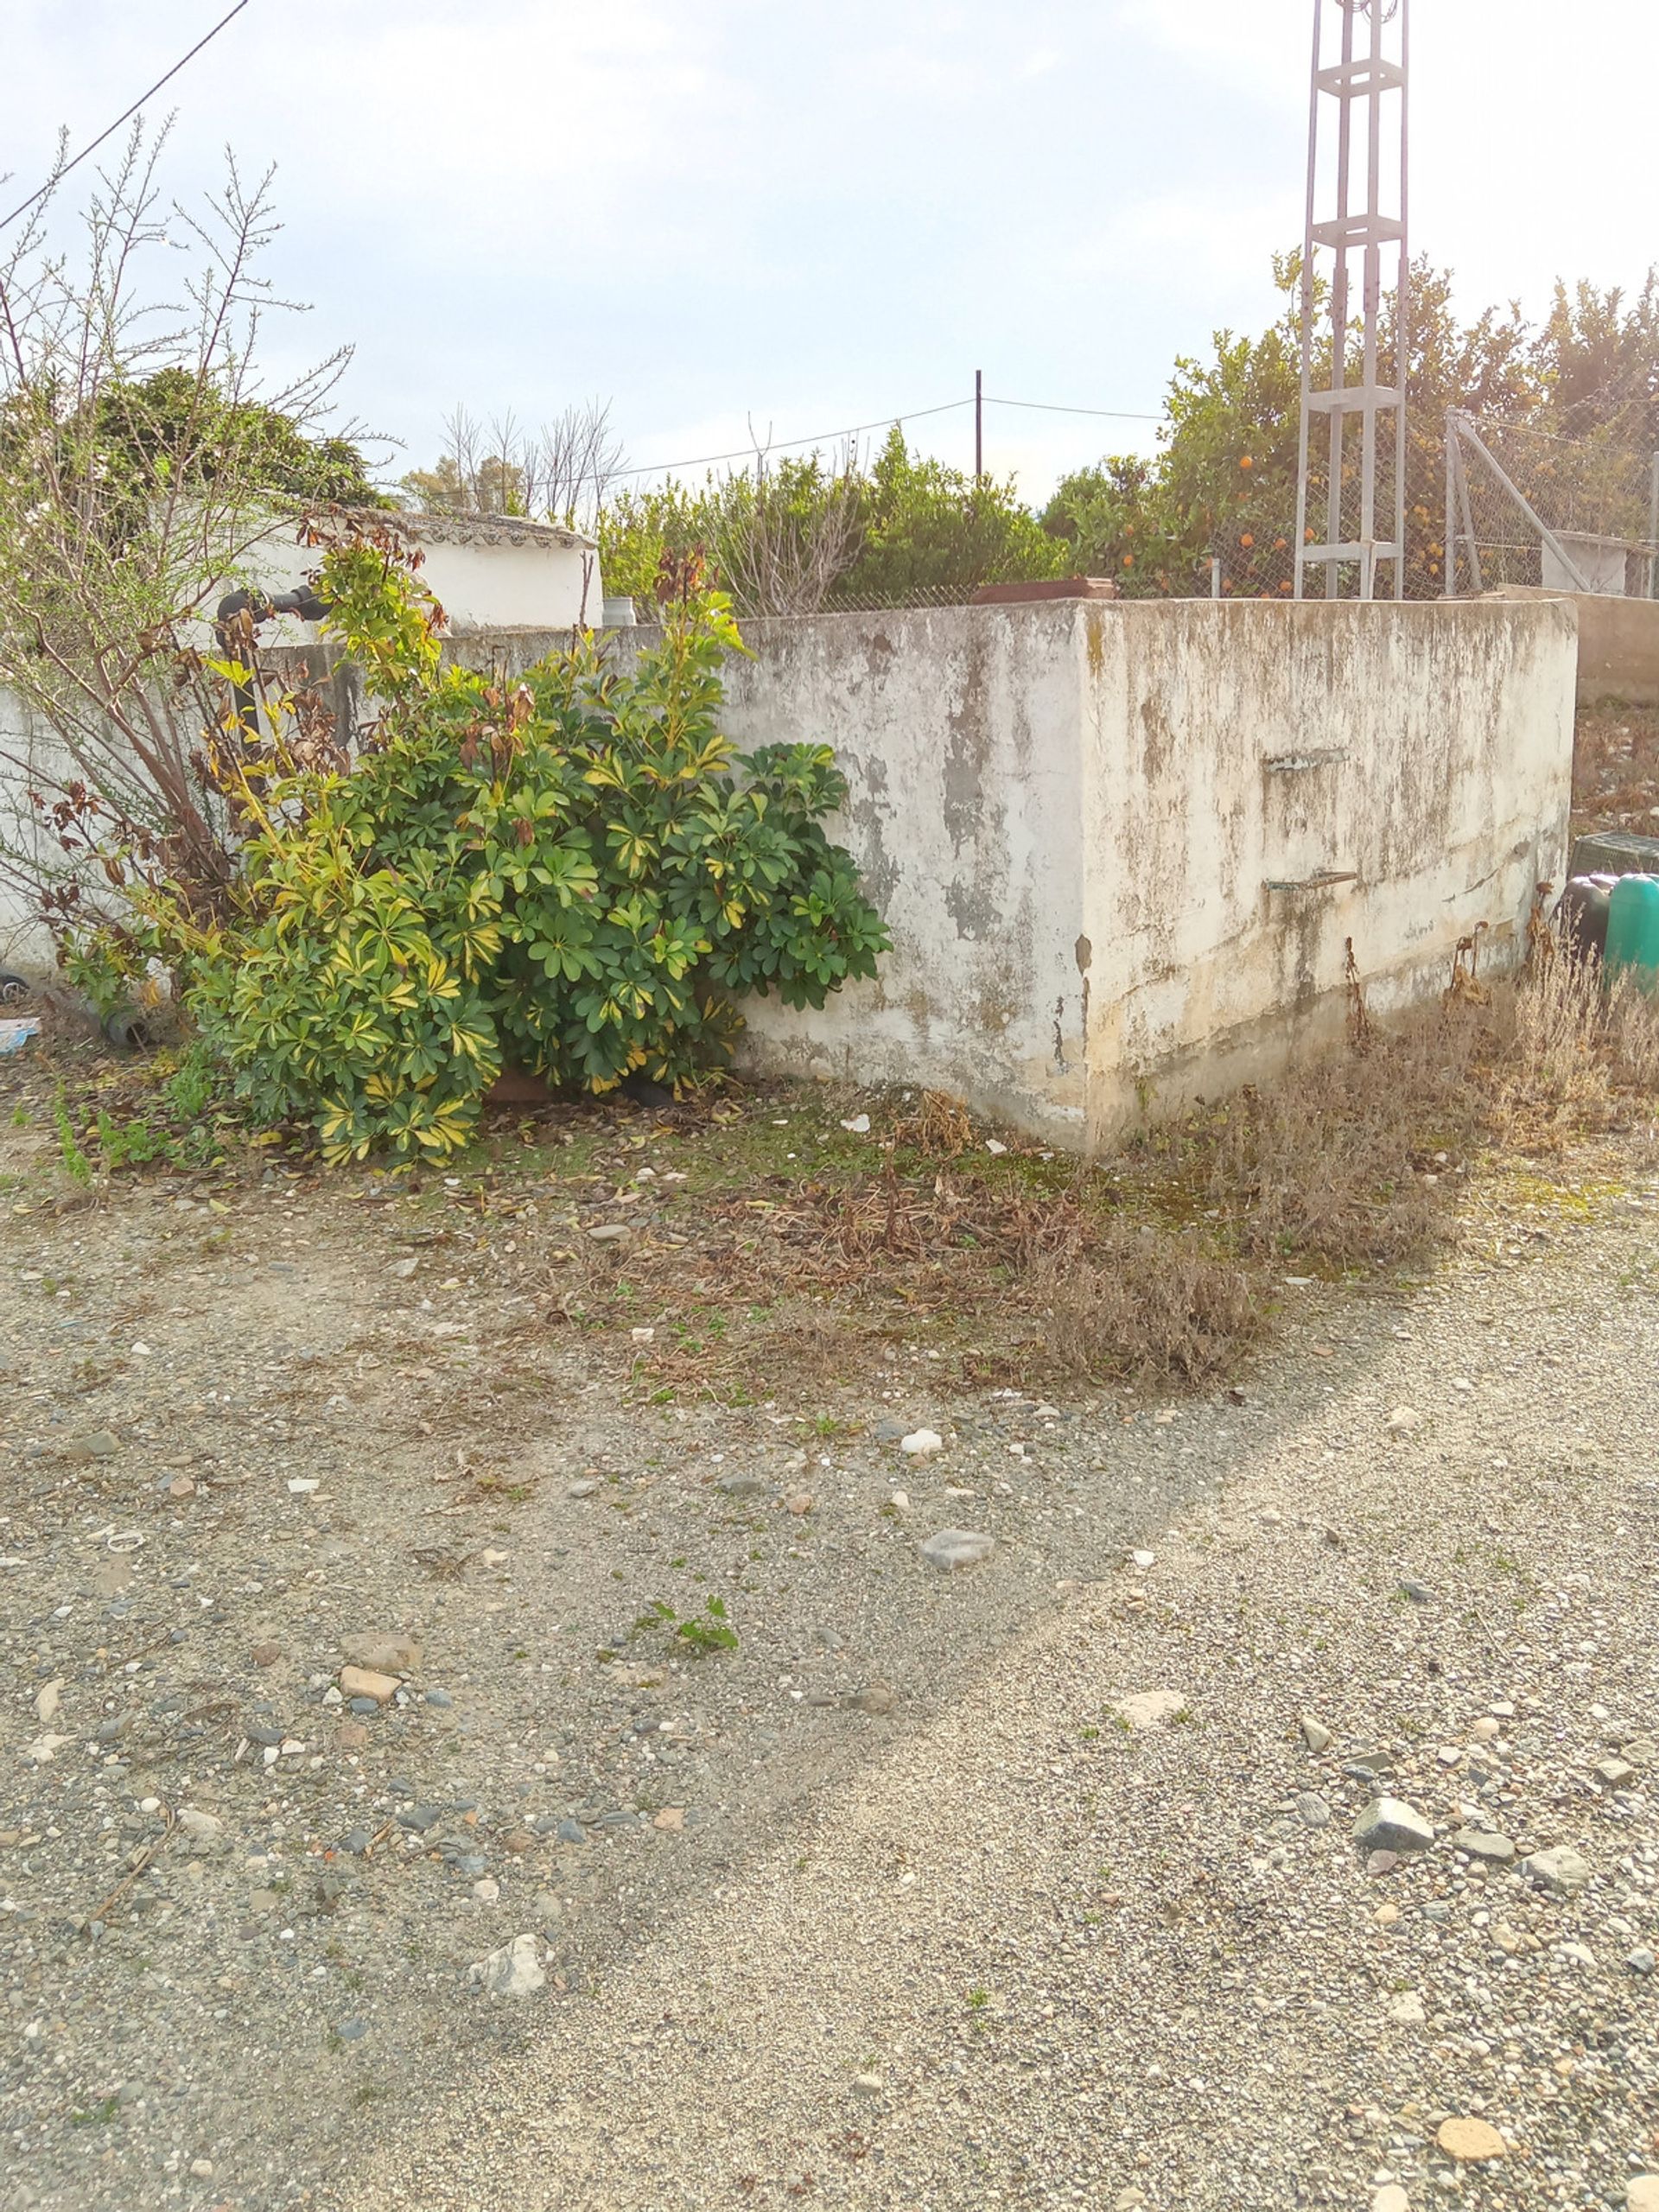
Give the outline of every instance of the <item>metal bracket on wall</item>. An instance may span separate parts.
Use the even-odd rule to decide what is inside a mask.
[[[1338,885],[1358,881],[1357,871],[1319,870],[1310,877],[1298,880],[1265,880],[1264,889],[1268,892],[1282,893],[1320,890]]]
[[[1324,748],[1266,757],[1263,765],[1266,772],[1274,774],[1287,774],[1301,772],[1344,762],[1350,757],[1344,748]]]

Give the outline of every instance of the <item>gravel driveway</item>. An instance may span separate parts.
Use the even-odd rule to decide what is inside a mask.
[[[666,1916],[648,1942],[618,1948],[588,1988],[541,1999],[544,2023],[518,2057],[451,2087],[413,2137],[364,2164],[337,2199],[348,2209],[785,2204],[1217,2207],[1636,2204],[1659,2202],[1659,2096],[1658,1606],[1659,1214],[1649,1183],[1580,1223],[1554,1221],[1522,1248],[1499,1218],[1465,1258],[1413,1295],[1357,1306],[1310,1291],[1308,1319],[1243,1410],[1193,1404],[1095,1433],[1106,1468],[1078,1494],[1190,1501],[1144,1519],[1138,1554],[1096,1581],[1056,1571],[1047,1610],[1023,1636],[986,1637],[976,1581],[1008,1572],[1001,1551],[949,1588],[975,1666],[843,1783],[822,1790],[720,1891]],[[1082,1529],[1047,1550],[1050,1570],[1097,1571]],[[1387,1798],[1385,1837],[1408,1847],[1374,1857],[1353,1833]]]
[[[1461,1255],[1425,1283],[1366,1295],[1294,1285],[1285,1338],[1240,1391],[1156,1408],[953,1392],[903,1339],[822,1404],[663,1407],[628,1402],[582,1345],[524,1332],[496,1237],[442,1243],[335,1183],[209,1201],[149,1185],[64,1220],[19,1198],[9,1228],[0,1574],[0,1958],[8,1993],[6,2212],[511,2208],[777,2203],[1280,2207],[1298,2203],[1614,2204],[1659,2153],[1652,1952],[1659,1947],[1653,1573],[1659,1548],[1659,1217],[1649,1157],[1601,1163],[1582,1203],[1529,1182],[1487,1189]],[[995,1540],[978,1565],[937,1572],[918,1546],[949,1528]]]

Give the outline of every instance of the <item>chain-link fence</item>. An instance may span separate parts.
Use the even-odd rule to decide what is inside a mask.
[[[966,605],[974,601],[978,586],[969,584],[931,584],[914,582],[887,591],[834,590],[821,601],[821,611],[838,613],[886,612],[909,608],[946,607]]]
[[[1604,433],[1571,440],[1527,425],[1454,414],[1448,418],[1449,496],[1443,530],[1452,549],[1449,575],[1454,596],[1516,585],[1637,597],[1659,597],[1659,453],[1646,452]]]

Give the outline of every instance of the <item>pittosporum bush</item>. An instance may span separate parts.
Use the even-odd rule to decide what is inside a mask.
[[[276,738],[210,747],[210,763],[242,830],[234,883],[209,906],[152,869],[135,869],[136,922],[124,938],[174,969],[181,1000],[258,1121],[313,1122],[333,1160],[362,1156],[377,1145],[437,1155],[467,1141],[486,1091],[506,1063],[601,1093],[635,1072],[675,1084],[724,1059],[742,995],[773,991],[791,1007],[817,1006],[848,976],[871,976],[889,940],[849,856],[821,828],[846,791],[828,746],[779,744],[740,756],[720,730],[722,654],[741,645],[725,599],[685,588],[665,607],[664,635],[626,670],[608,666],[586,638],[509,686],[439,662],[435,609],[394,548],[346,538],[321,563],[329,630],[360,665],[383,713],[353,765]]]

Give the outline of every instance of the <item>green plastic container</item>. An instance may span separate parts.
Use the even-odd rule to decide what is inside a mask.
[[[1621,877],[1613,887],[1609,903],[1605,965],[1608,976],[1628,970],[1640,987],[1648,990],[1659,989],[1659,875],[1631,874]]]

